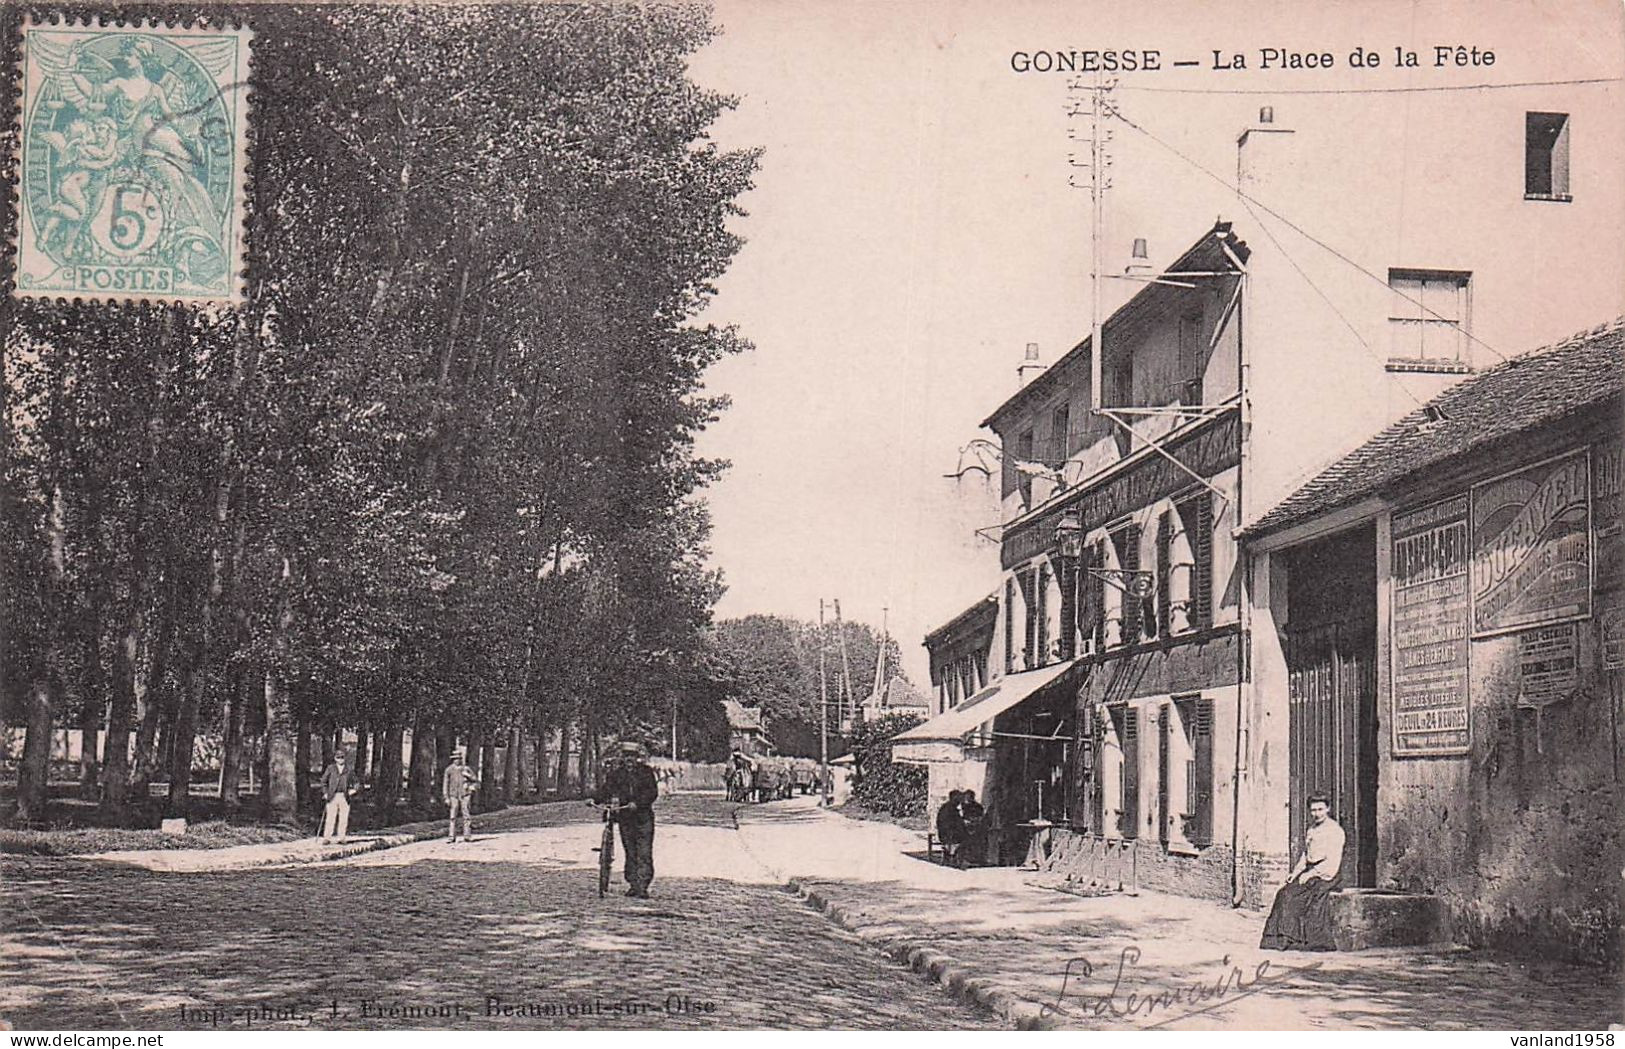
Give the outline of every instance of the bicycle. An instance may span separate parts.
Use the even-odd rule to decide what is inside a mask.
[[[619,808],[611,805],[600,805],[589,800],[588,804],[600,809],[602,813],[603,827],[600,845],[592,850],[599,853],[599,870],[598,893],[600,898],[607,896],[612,878],[615,855],[615,830]]]

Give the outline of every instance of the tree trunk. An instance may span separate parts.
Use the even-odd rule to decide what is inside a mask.
[[[200,657],[193,660],[187,672],[184,690],[169,736],[170,743],[169,766],[170,771],[167,812],[170,817],[183,818],[188,815],[190,804],[190,786],[196,734],[196,721],[206,680],[205,670]]]
[[[295,770],[294,782],[297,800],[297,811],[302,815],[308,813],[310,802],[310,762],[312,746],[312,729],[304,698],[295,691],[294,696]]]
[[[38,680],[28,690],[26,702],[26,735],[19,769],[16,808],[16,818],[19,824],[43,823],[46,817],[51,739],[53,724],[53,705],[50,683]]]
[[[141,599],[139,595],[134,600],[136,607],[129,618],[115,648],[112,672],[112,693],[109,713],[102,782],[101,807],[104,814],[111,817],[121,817],[126,807],[131,774],[129,756],[131,725],[136,709],[137,660],[144,616],[139,607]]]
[[[558,757],[556,766],[557,790],[561,796],[569,796],[570,791],[569,770],[569,760],[571,741],[571,722],[566,720],[561,725],[559,732],[559,742]]]
[[[246,675],[240,669],[235,671],[222,714],[222,753],[220,795],[223,806],[233,813],[240,808],[240,785],[247,703],[244,688]]]
[[[363,721],[357,728],[357,736],[356,751],[352,765],[356,777],[363,779],[368,778],[371,772],[369,748],[370,742],[370,727]],[[370,777],[376,782],[376,775]]]
[[[321,736],[321,763],[324,770],[329,765],[333,763],[336,750],[336,738],[339,731],[329,722],[324,726]]]
[[[485,755],[484,743],[485,735],[482,730],[470,729],[467,733],[467,760],[474,772],[479,785],[476,791],[476,798],[481,812],[489,808],[489,796],[486,792],[484,779]]]
[[[517,799],[521,790],[521,779],[520,768],[524,745],[523,734],[516,724],[510,728],[504,762],[502,794],[502,800],[505,805],[511,803]]]
[[[299,788],[301,777],[298,772],[300,766],[289,696],[272,668],[268,668],[264,676],[264,689],[266,732],[266,771],[263,789],[266,802],[266,815],[279,822],[295,822],[301,806]]]
[[[488,810],[500,809],[504,806],[500,795],[501,788],[496,751],[496,742],[490,733],[482,736],[481,751],[481,785],[480,789],[483,807]]]
[[[383,763],[384,759],[386,730],[379,729],[373,733],[371,752],[371,767],[368,773],[371,779],[376,782],[383,777]],[[386,724],[397,725],[398,721],[393,717]],[[404,736],[402,732],[397,734],[397,745]],[[396,763],[398,769],[401,763],[398,753]]]
[[[431,786],[435,799],[444,803],[443,788],[445,769],[450,765],[455,747],[455,730],[449,725],[436,726],[435,767],[435,776]]]
[[[420,711],[415,713],[413,721],[409,778],[408,803],[411,808],[415,809],[427,806],[433,798],[434,792],[433,778],[436,758],[435,735]]]
[[[381,743],[377,749],[381,751],[378,774],[375,780],[375,790],[379,809],[387,817],[393,812],[399,797],[402,775],[402,755],[403,727],[398,719],[391,718],[381,738]],[[416,738],[414,734],[414,764],[416,760]]]
[[[99,777],[100,765],[97,754],[102,712],[101,705],[103,696],[101,687],[87,687],[86,693],[81,699],[79,727],[81,731],[81,746],[79,792],[82,800],[95,801],[99,794]]]
[[[591,774],[590,747],[589,742],[592,735],[592,727],[584,721],[578,744],[577,767],[577,782],[582,795],[592,794],[594,787],[594,781]]]
[[[532,761],[533,775],[530,781],[530,788],[533,794],[539,797],[546,793],[548,783],[545,758],[547,738],[551,731],[544,728],[532,738],[533,756]]]

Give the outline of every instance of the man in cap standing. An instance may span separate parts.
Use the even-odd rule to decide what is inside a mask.
[[[456,823],[459,812],[463,820],[463,837],[465,841],[471,841],[471,819],[470,798],[477,778],[474,772],[466,763],[466,747],[459,746],[454,749],[451,763],[446,768],[442,784],[444,796],[448,805],[448,843],[456,843]]]
[[[628,896],[647,899],[654,872],[652,853],[655,827],[653,805],[658,796],[658,785],[653,770],[646,762],[642,745],[627,740],[620,744],[616,761],[608,770],[593,801],[615,803],[625,857],[625,877],[629,885]]]

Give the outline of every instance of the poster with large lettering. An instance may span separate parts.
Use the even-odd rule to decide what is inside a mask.
[[[1625,513],[1621,492],[1625,489],[1625,449],[1613,441],[1592,446],[1592,518],[1594,522],[1595,548],[1594,588],[1598,594],[1625,585]]]
[[[1582,450],[1474,486],[1471,491],[1472,565],[1472,635],[1478,637],[1590,617],[1592,608],[1589,452]]]
[[[1467,754],[1469,747],[1469,623],[1468,496],[1464,494],[1393,516],[1391,647],[1393,666],[1393,751],[1395,757]]]

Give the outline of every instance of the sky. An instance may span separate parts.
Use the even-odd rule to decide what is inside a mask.
[[[712,131],[723,147],[765,149],[761,170],[734,228],[747,241],[703,319],[738,325],[756,350],[714,366],[707,386],[734,404],[700,440],[700,452],[734,464],[708,494],[715,525],[712,560],[729,584],[718,618],[761,612],[816,619],[820,598],[840,600],[845,618],[889,626],[914,681],[928,681],[923,636],[998,586],[998,548],[973,530],[998,522],[997,493],[976,472],[952,482],[960,448],[981,436],[980,422],[1017,389],[1016,367],[1029,341],[1051,363],[1089,331],[1089,194],[1068,184],[1088,174],[1068,163],[1088,125],[1068,115],[1068,75],[1014,72],[1011,53],[1116,48],[1161,51],[1162,71],[1122,73],[1114,96],[1125,114],[1168,144],[1161,146],[1122,126],[1114,130],[1105,237],[1108,270],[1125,264],[1133,237],[1148,238],[1153,265],[1171,261],[1220,218],[1236,218],[1234,197],[1192,163],[1221,175],[1235,171],[1237,134],[1269,103],[1280,120],[1328,118],[1336,97],[1288,92],[1500,83],[1620,74],[1621,8],[1612,2],[1342,3],[969,3],[952,0],[717,0],[721,36],[691,62],[695,81],[740,98]],[[1259,70],[1262,48],[1333,55],[1333,69]],[[1494,49],[1495,66],[1432,67],[1436,44]],[[1383,68],[1350,70],[1347,56],[1358,45],[1383,56]],[[1213,51],[1247,56],[1248,69],[1214,69]],[[1396,45],[1418,51],[1420,69],[1392,68]],[[1108,309],[1127,296],[1130,284],[1107,281]],[[1196,69],[1166,69],[1174,59],[1200,60]]]

